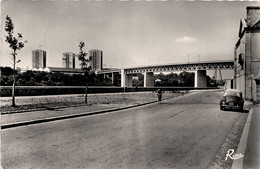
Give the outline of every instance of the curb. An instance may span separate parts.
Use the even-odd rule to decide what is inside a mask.
[[[55,117],[40,119],[32,120],[28,121],[24,121],[20,122],[12,123],[1,125],[1,129],[6,129],[10,128],[19,127],[27,125],[37,124],[42,123],[49,122],[53,121],[62,120],[73,118],[81,117],[85,116],[89,116],[93,115],[102,114],[109,112],[123,110],[136,107],[142,106],[158,102],[156,101],[150,101],[152,102],[148,102],[134,105],[127,106],[125,107],[115,108],[111,109],[101,110],[90,112],[80,113],[72,115],[59,116]],[[174,97],[169,97],[161,100],[166,100],[172,98],[176,98]]]
[[[236,151],[237,154],[241,153],[243,155],[245,154],[246,146],[247,146],[247,142],[249,130],[251,123],[253,108],[251,108],[244,127],[242,135],[240,140],[239,145]],[[243,167],[243,162],[244,158],[240,158],[235,160],[234,159],[231,169],[242,169]]]

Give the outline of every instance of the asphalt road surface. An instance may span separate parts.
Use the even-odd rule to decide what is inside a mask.
[[[164,168],[175,169],[184,169],[188,168],[195,169],[202,169],[207,167],[230,131],[236,122],[241,117],[246,118],[247,114],[233,111],[220,111],[218,103],[219,102],[221,93],[214,91],[203,91],[163,101],[162,104],[153,104],[136,108],[104,114],[65,120],[3,130],[1,131],[2,141],[2,165],[4,169],[75,169],[79,168],[96,169],[115,169],[119,168],[136,169],[158,169]]]

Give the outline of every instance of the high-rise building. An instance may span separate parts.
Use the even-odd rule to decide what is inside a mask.
[[[38,49],[37,50],[33,50],[32,53],[32,67],[35,68],[45,68],[46,66],[46,51]]]
[[[66,68],[73,68],[74,70],[75,66],[75,56],[77,56],[73,53],[69,52],[65,52],[64,54],[63,52],[62,63],[63,67]]]
[[[101,50],[95,49],[93,49],[89,51],[89,55],[92,59],[90,61],[90,66],[93,72],[94,71],[101,71],[103,68],[103,52]]]

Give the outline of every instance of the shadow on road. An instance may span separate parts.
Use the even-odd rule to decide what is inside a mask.
[[[227,109],[223,111],[231,112],[244,113],[249,113],[249,110],[235,110],[229,109],[227,110]]]

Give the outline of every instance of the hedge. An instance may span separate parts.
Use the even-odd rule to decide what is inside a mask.
[[[84,86],[16,86],[15,95],[18,96],[28,96],[47,95],[51,95],[70,94],[84,94],[85,92],[86,87]],[[87,91],[89,92],[87,93],[108,93],[125,92],[148,91],[154,91],[160,88],[161,89],[167,91],[189,90],[200,89],[217,89],[215,88],[204,88],[184,87],[145,87],[147,88],[141,87],[136,88],[134,87],[128,87],[125,89],[122,87],[113,87],[111,86],[107,87],[103,87],[97,86],[99,87],[93,86],[89,86]],[[12,86],[2,86],[0,87],[1,91],[1,97],[11,96],[12,92]]]

